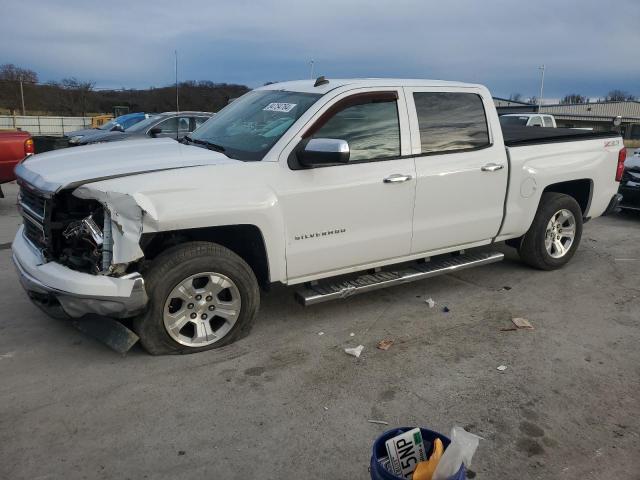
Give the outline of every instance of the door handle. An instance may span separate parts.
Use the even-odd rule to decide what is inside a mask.
[[[393,174],[388,177],[384,178],[383,182],[386,183],[400,183],[408,181],[412,179],[412,175]]]
[[[481,171],[493,172],[501,169],[505,166],[501,164],[490,163],[481,167]]]

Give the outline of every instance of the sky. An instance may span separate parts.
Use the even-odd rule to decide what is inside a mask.
[[[266,82],[310,78],[310,61],[314,60],[314,74],[337,78],[358,77],[390,77],[442,79],[486,84],[495,96],[507,97],[515,92],[527,97],[540,94],[540,65],[545,64],[544,98],[558,98],[572,92],[596,98],[615,88],[640,96],[640,0],[377,0],[253,0],[195,0],[191,1],[141,0],[0,0],[3,21],[0,33],[0,63],[11,63],[37,71],[42,82],[70,77],[95,82],[97,88],[140,88],[169,85],[174,81],[174,50],[178,51],[180,80],[203,80],[259,86]]]

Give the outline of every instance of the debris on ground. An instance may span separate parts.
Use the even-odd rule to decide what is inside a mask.
[[[512,289],[512,287],[510,286],[504,286],[498,291],[508,291]]]
[[[114,319],[107,317],[100,317],[96,315],[88,315],[79,320],[72,321],[72,324],[79,330],[89,336],[101,342],[115,351],[123,355],[127,353],[140,338],[122,323]]]
[[[517,318],[512,318],[512,321],[515,326],[519,329],[528,329],[533,330],[534,328],[530,322],[527,319],[523,318],[515,317]]]
[[[507,367],[506,365],[501,365],[497,367],[497,370],[500,371],[504,371],[508,368]]]
[[[329,408],[325,406],[323,407],[326,412],[327,410],[328,412]]]
[[[319,337],[320,336],[324,335],[324,332],[322,331],[320,332],[318,332]]]
[[[363,345],[358,345],[357,347],[347,348],[344,349],[345,353],[354,357],[359,358],[361,354],[364,347]]]
[[[393,345],[394,341],[391,339],[385,339],[378,342],[377,347],[378,349],[386,351],[387,350]]]
[[[446,313],[450,312],[450,310],[448,306],[444,306],[442,310],[445,314]]]
[[[385,421],[379,420],[370,419],[366,421],[370,422],[368,423],[384,425],[389,425],[389,423]]]
[[[354,337],[355,335],[354,331],[353,333],[352,331],[350,334],[350,337]]]
[[[425,302],[429,307],[430,308],[434,308],[435,304],[435,301],[431,298],[429,298],[425,300]]]

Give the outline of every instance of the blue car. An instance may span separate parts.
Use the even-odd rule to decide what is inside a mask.
[[[99,127],[79,130],[66,134],[69,146],[74,146],[87,139],[92,135],[105,133],[111,131],[124,131],[139,122],[149,117],[150,115],[140,112],[123,115],[113,119]]]

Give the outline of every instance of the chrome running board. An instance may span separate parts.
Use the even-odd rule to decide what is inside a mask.
[[[314,284],[308,284],[296,293],[296,298],[302,305],[307,306],[335,299],[343,299],[357,294],[446,274],[460,270],[497,262],[504,258],[504,254],[498,252],[484,253],[484,252],[438,258],[424,263],[417,263],[399,270],[385,271],[361,275],[355,278],[338,281],[325,280]]]

